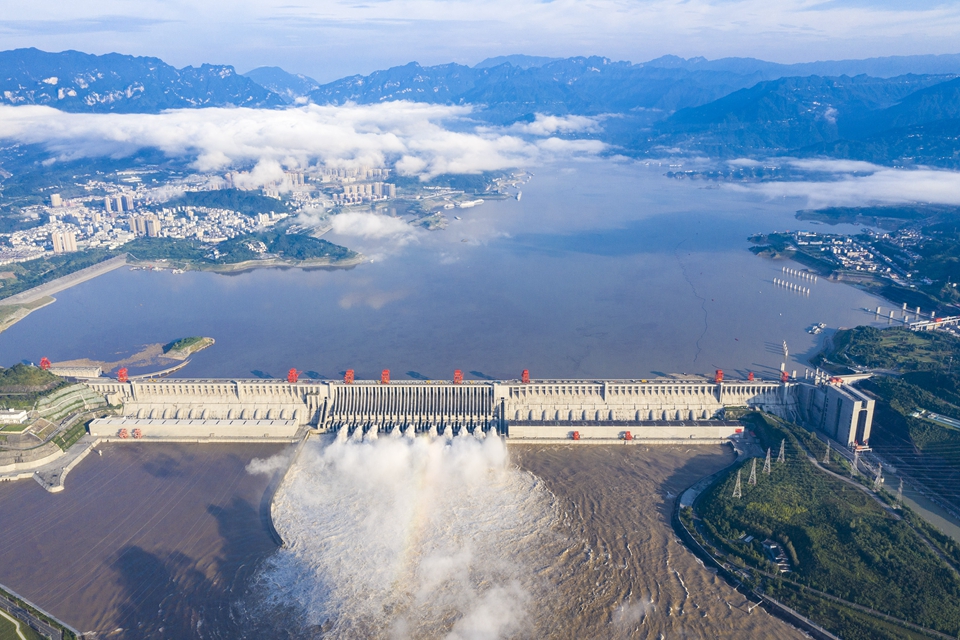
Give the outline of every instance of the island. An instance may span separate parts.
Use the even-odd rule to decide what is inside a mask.
[[[215,339],[207,337],[194,336],[177,340],[169,343],[163,347],[163,356],[169,358],[184,360],[191,355],[204,349],[214,344]]]

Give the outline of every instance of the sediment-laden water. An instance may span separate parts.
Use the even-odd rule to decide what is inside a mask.
[[[465,437],[453,441],[397,438],[365,443],[309,443],[278,496],[273,515],[288,544],[265,563],[252,592],[266,618],[274,607],[282,607],[303,628],[299,637],[444,638],[725,637],[800,637],[800,633],[756,609],[679,545],[668,522],[675,494],[698,478],[731,463],[732,455],[718,447],[693,448],[622,446],[505,446],[500,440]]]
[[[89,455],[68,475],[63,493],[49,494],[31,479],[0,484],[0,582],[83,632],[96,632],[98,638],[236,638],[241,628],[235,605],[259,563],[277,548],[266,522],[261,516],[261,500],[272,476],[250,473],[247,468],[253,458],[268,458],[282,452],[283,445],[123,444],[98,446],[103,453]]]

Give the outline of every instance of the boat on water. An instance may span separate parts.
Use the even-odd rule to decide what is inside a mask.
[[[516,195],[516,200],[519,201],[521,200],[522,195],[522,191],[518,191]]]
[[[816,323],[810,326],[807,330],[808,334],[816,335],[822,332],[826,327],[825,323],[819,322],[821,323]]]

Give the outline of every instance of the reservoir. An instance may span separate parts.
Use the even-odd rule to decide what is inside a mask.
[[[407,442],[333,450],[311,438],[278,495],[273,519],[288,545],[278,548],[261,513],[271,475],[248,472],[253,459],[282,461],[279,445],[111,445],[74,468],[61,494],[47,494],[32,480],[0,485],[1,582],[79,629],[112,638],[181,637],[578,637],[602,627],[599,637],[698,636],[801,637],[796,631],[750,606],[674,540],[668,513],[679,490],[733,461],[729,448],[512,446],[500,451],[493,442],[445,449]],[[787,341],[789,369],[802,369],[834,329],[871,321],[862,309],[890,305],[851,287],[819,279],[807,297],[773,285],[784,264],[751,255],[747,237],[756,233],[819,227],[792,217],[806,202],[796,199],[769,200],[746,190],[664,178],[666,168],[605,160],[543,166],[523,188],[523,199],[487,200],[448,219],[445,230],[430,231],[362,214],[323,237],[361,252],[372,261],[348,270],[260,270],[234,275],[117,270],[57,294],[57,301],[0,334],[0,362],[88,359],[115,362],[150,345],[197,334],[217,339],[175,375],[187,377],[283,377],[292,366],[311,377],[336,379],[346,368],[369,380],[389,368],[394,379],[450,379],[455,368],[469,378],[516,379],[524,368],[535,378],[638,378],[673,373],[777,376]],[[817,337],[804,330],[817,321],[829,328]]]
[[[543,167],[524,188],[524,199],[492,200],[462,212],[462,221],[450,217],[446,230],[428,231],[381,218],[359,219],[346,234],[323,236],[362,252],[374,261],[348,270],[260,270],[234,275],[117,270],[58,294],[56,301],[0,335],[0,363],[87,358],[111,362],[138,351],[142,345],[193,335],[214,336],[217,345],[200,353],[176,375],[190,377],[283,377],[292,366],[312,377],[338,378],[349,368],[360,378],[379,378],[381,369],[390,369],[394,378],[451,379],[454,368],[463,370],[465,378],[517,378],[523,368],[540,378],[643,378],[661,373],[711,373],[717,368],[745,377],[748,370],[769,378],[778,375],[785,340],[789,346],[788,368],[800,370],[832,329],[871,321],[861,309],[887,304],[849,286],[819,279],[807,297],[772,284],[786,262],[765,260],[750,253],[747,237],[755,233],[819,227],[792,217],[806,203],[799,199],[771,201],[751,193],[663,177],[664,168],[604,161],[584,161],[575,164]],[[804,329],[817,321],[827,324],[825,335],[811,336]]]

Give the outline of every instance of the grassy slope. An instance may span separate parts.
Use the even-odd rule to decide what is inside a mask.
[[[892,516],[865,493],[816,469],[801,452],[798,441],[783,428],[765,421],[754,424],[753,429],[776,454],[781,440],[786,439],[787,464],[774,464],[770,476],[759,471],[757,486],[746,484],[750,469],[749,461],[742,470],[743,499],[732,498],[735,473],[709,491],[700,504],[701,515],[710,523],[717,536],[725,540],[728,551],[768,571],[759,542],[768,536],[779,540],[796,559],[796,581],[841,598],[952,635],[960,634],[960,579],[924,543],[907,523]],[[758,537],[750,545],[736,541],[743,533]],[[860,636],[844,629],[843,637]]]

